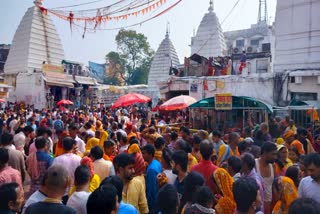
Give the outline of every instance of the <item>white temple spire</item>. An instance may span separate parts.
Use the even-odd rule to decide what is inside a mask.
[[[196,35],[191,38],[191,55],[196,53],[197,54],[206,57],[206,58],[211,57],[223,56],[224,53],[227,49],[223,32],[218,18],[216,14],[213,10],[213,0],[210,0],[210,4],[209,11],[204,16],[197,30]]]
[[[34,2],[36,5],[28,9],[22,19],[15,33],[5,66],[4,71],[5,73],[16,74],[22,72],[27,72],[31,73],[35,70],[42,70],[42,64],[45,60],[48,64],[57,65],[61,65],[61,62],[64,58],[64,50],[60,38],[52,21],[49,16],[43,15],[41,11],[38,7],[42,0],[37,0]]]
[[[159,91],[158,86],[159,81],[167,81],[167,80],[170,76],[169,74],[171,65],[172,66],[176,66],[180,64],[179,61],[178,56],[174,47],[169,37],[169,29],[167,25],[167,32],[165,37],[159,46],[155,54],[152,62],[151,65],[148,78],[148,84],[149,88],[153,88],[155,90]]]
[[[209,5],[210,5],[208,9],[209,12],[213,12],[214,9],[213,0],[210,0]]]
[[[166,31],[166,38],[168,38],[170,34],[170,22],[167,22]]]

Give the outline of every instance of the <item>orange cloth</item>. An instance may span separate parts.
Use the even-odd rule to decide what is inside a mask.
[[[312,108],[312,109],[307,110],[307,114],[310,115],[311,118],[311,115],[314,121],[319,121],[319,116],[317,110],[316,110]]]
[[[231,148],[230,156],[235,156],[240,157],[241,155],[239,151],[238,150],[238,145],[236,148],[235,154],[234,152]]]
[[[291,178],[283,176],[282,176],[278,179],[279,191],[279,199],[276,203],[273,209],[273,212],[271,213],[282,214],[287,214],[290,205],[294,200],[298,198],[298,192],[296,187],[294,183]]]
[[[188,166],[187,170],[189,173],[191,169],[194,165],[198,164],[198,162],[196,158],[190,153],[188,153]]]
[[[156,150],[154,156],[154,158],[160,162],[161,162],[162,155],[162,151],[160,151]]]
[[[55,157],[56,157],[63,154],[64,152],[62,144],[62,141],[64,138],[69,136],[68,132],[64,131],[65,132],[61,133],[61,139],[60,137],[55,148]]]
[[[137,139],[137,135],[131,131],[127,136],[127,143],[130,143],[130,139],[133,137],[136,137]]]
[[[128,152],[128,154],[138,153],[142,153],[141,152],[139,145],[135,144],[131,144],[133,145],[130,145],[127,152]]]
[[[295,134],[293,130],[291,130],[287,131],[287,132],[283,134],[283,137],[284,139],[294,136],[294,134]]]
[[[107,139],[108,141],[108,132],[107,132],[102,129],[101,131],[100,129],[101,135],[100,136],[99,145],[102,149],[103,151],[104,147],[104,143]]]
[[[295,147],[298,151],[300,155],[301,155],[305,154],[304,147],[303,149],[303,145],[299,140],[295,140],[290,144],[290,148],[291,148]]]
[[[236,204],[234,200],[232,189],[232,188],[234,181],[232,177],[230,175],[226,170],[222,168],[219,168],[214,171],[213,176],[216,183],[218,187],[221,191],[223,195],[221,198],[219,198],[217,203],[214,209],[218,212],[216,213],[230,214],[234,214],[234,213],[236,209]]]
[[[63,154],[63,152],[64,152],[61,144],[58,143],[60,142],[58,142],[55,149],[55,157],[57,157]]]
[[[106,154],[104,154],[103,157],[103,159],[109,161],[113,161],[114,156],[113,158],[113,156],[109,156]]]

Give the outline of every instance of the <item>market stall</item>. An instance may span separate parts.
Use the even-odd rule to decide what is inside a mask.
[[[233,96],[230,94],[216,94],[214,97],[206,98],[195,103],[189,106],[190,114],[190,121],[191,127],[195,129],[204,128],[207,130],[217,129],[225,132],[236,129],[240,129],[241,130],[249,124],[247,123],[257,124],[268,121],[268,117],[273,111],[271,106],[264,102],[250,97],[242,96]]]

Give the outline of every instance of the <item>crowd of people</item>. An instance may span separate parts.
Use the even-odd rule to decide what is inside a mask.
[[[202,213],[235,214],[271,213],[280,214],[320,213],[320,146],[320,133],[310,131],[302,127],[296,127],[289,117],[271,123],[251,124],[242,131],[226,133],[222,133],[218,130],[198,130],[192,134],[188,126],[174,127],[167,126],[165,117],[147,118],[148,112],[138,112],[133,108],[121,109],[106,109],[87,111],[74,110],[66,113],[56,109],[39,111],[30,109],[20,112],[7,110],[2,115],[0,121],[1,144],[0,149],[0,214],[9,213],[33,214],[38,213],[52,213],[107,214],[111,213],[168,214],[197,214]]]

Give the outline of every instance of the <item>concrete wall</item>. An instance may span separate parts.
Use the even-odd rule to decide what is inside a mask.
[[[273,80],[274,78],[272,73],[265,73],[263,74],[237,75],[222,76],[216,77],[199,77],[173,78],[167,82],[162,82],[159,84],[162,89],[161,92],[162,95],[171,91],[182,91],[189,90],[189,94],[198,100],[200,100],[204,98],[211,97],[218,93],[231,93],[235,96],[247,96],[252,97],[265,102],[269,104],[273,105]],[[198,82],[198,91],[195,97],[194,92],[190,92],[189,81]],[[204,86],[206,80],[208,85],[208,90],[202,90]]]
[[[292,99],[290,95],[292,92],[309,93],[317,93],[317,100],[320,100],[320,76],[316,77],[317,76],[305,76],[303,77],[302,78],[302,83],[296,84],[298,83],[290,83],[290,79],[289,78],[288,93],[289,96],[288,97],[290,101]],[[319,81],[319,85],[318,82],[318,80]],[[319,80],[318,79],[319,77]]]
[[[46,92],[45,85],[44,81],[42,77],[42,73],[34,73],[30,74],[26,73],[19,73],[16,80],[16,84],[17,86],[15,90],[11,93],[10,94],[10,100],[20,102],[24,102],[28,105],[34,105],[36,109],[41,109],[45,107],[46,103]]]
[[[265,74],[254,74],[247,76],[240,75],[236,75],[226,76],[225,78],[213,79],[208,80],[208,84],[214,84],[218,81],[224,82],[224,88],[217,88],[212,91],[205,91],[205,97],[211,97],[218,93],[231,93],[235,96],[245,96],[252,97],[265,102],[269,104],[273,104],[273,76],[270,72]]]
[[[320,19],[320,0],[277,0],[277,6],[275,26],[276,45],[274,67],[275,72],[282,72],[286,70],[309,69],[320,69]]]

